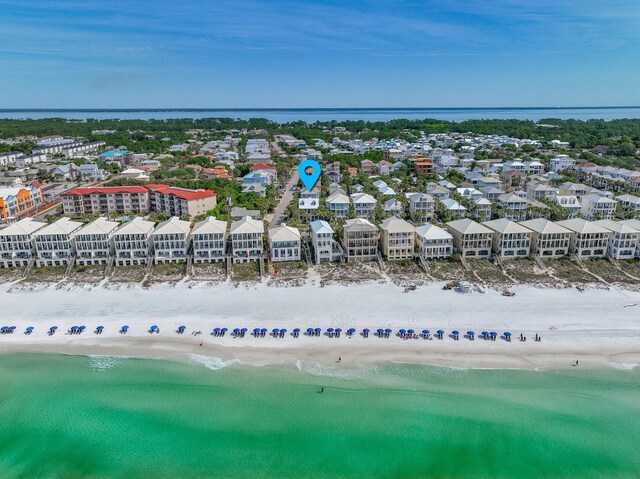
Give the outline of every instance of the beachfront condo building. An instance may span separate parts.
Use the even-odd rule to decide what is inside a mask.
[[[602,219],[612,219],[614,218],[617,205],[617,201],[611,198],[597,194],[591,194],[582,197],[581,202],[582,203],[581,210],[582,217],[591,221]]]
[[[606,256],[608,248],[609,238],[612,234],[610,230],[581,218],[575,218],[556,222],[561,226],[565,227],[571,231],[569,248],[569,252],[576,255],[579,259],[602,258]]]
[[[0,188],[0,223],[9,222],[13,222],[26,216],[37,209],[42,203],[42,193],[40,185],[37,181],[33,181],[29,187],[19,186],[20,187]]]
[[[618,260],[634,259],[640,237],[640,231],[627,224],[610,220],[600,220],[594,222],[594,224],[605,228],[611,232],[608,245],[608,255],[612,258]]]
[[[527,214],[530,202],[526,197],[520,196],[514,193],[508,193],[498,197],[498,204],[505,209],[505,217],[513,221],[521,221],[527,219]]]
[[[414,257],[415,243],[415,227],[406,221],[402,219],[393,216],[383,221],[380,227],[380,243],[382,254],[389,260],[394,260],[411,259]]]
[[[336,191],[326,199],[326,205],[329,210],[335,215],[336,219],[346,219],[348,215],[350,203],[349,197],[341,192],[340,191]]]
[[[453,239],[454,251],[459,253],[463,258],[472,259],[488,259],[491,255],[492,248],[493,230],[490,229],[470,219],[466,218],[447,223],[447,231],[452,235]]]
[[[483,223],[481,224],[493,231],[492,250],[495,255],[502,259],[526,258],[530,255],[531,238],[532,232],[528,229],[515,222],[505,218],[501,218]]]
[[[300,261],[301,257],[301,237],[299,229],[285,225],[284,223],[277,227],[269,229],[269,234],[270,256],[272,262],[295,261]]]
[[[234,263],[242,263],[259,261],[263,254],[264,250],[264,223],[246,216],[239,220],[235,221],[231,224],[230,231],[232,250],[232,259]]]
[[[31,218],[24,218],[0,230],[0,267],[5,268],[26,266],[34,255],[35,253],[33,237],[34,233],[48,224],[36,221]]]
[[[345,256],[347,262],[360,262],[376,260],[378,256],[378,245],[380,234],[378,228],[366,219],[362,218],[348,219],[345,222],[342,242]]]
[[[150,184],[145,186],[149,191],[151,211],[162,212],[167,212],[172,216],[193,218],[199,215],[205,214],[216,207],[217,202],[216,195],[213,191],[201,189],[197,190],[192,190],[181,188],[170,187],[162,184],[156,185]]]
[[[147,265],[152,249],[151,235],[155,226],[153,222],[147,221],[140,217],[136,217],[131,221],[125,223],[114,233],[113,238],[115,253],[115,265],[120,266],[143,265]]]
[[[375,207],[377,203],[376,199],[372,196],[368,194],[364,193],[355,193],[351,195],[351,199],[355,212],[356,216],[359,218],[368,218],[371,213]]]
[[[142,214],[150,212],[149,192],[144,186],[130,186],[128,187],[97,187],[75,188],[68,191],[61,196],[63,208],[66,215],[77,216],[88,214]]]
[[[341,249],[334,237],[334,231],[328,222],[322,220],[318,220],[311,223],[311,235],[312,243],[315,255],[315,264],[326,262],[340,261],[342,254]]]
[[[197,223],[191,231],[191,238],[193,250],[193,262],[197,264],[225,261],[227,249],[227,222],[218,220],[214,217],[209,216],[204,220]]]
[[[78,230],[82,227],[82,223],[70,220],[69,218],[63,217],[55,222],[37,230],[33,233],[36,253],[36,264],[38,267],[45,266],[59,266],[68,265],[75,252],[74,237]]]
[[[110,256],[113,254],[113,244],[112,239],[113,235],[119,226],[119,222],[109,221],[105,217],[100,217],[79,229],[74,237],[76,256],[76,263],[83,266],[100,265],[107,265]]]
[[[174,263],[185,261],[186,263],[188,253],[191,229],[188,221],[181,220],[179,217],[173,216],[168,220],[161,223],[155,228],[151,234],[151,238],[154,255],[154,262],[157,264]]]
[[[453,249],[453,238],[451,234],[436,225],[430,224],[425,224],[416,228],[416,253],[425,260],[440,259],[448,258],[452,255]]]
[[[190,190],[169,187],[165,185],[147,185],[143,186],[109,187],[95,187],[75,188],[61,195],[64,213],[70,216],[78,216],[86,214],[142,214],[152,212],[165,212],[172,216],[186,216],[193,217],[207,212],[216,206],[216,194],[210,190]]]
[[[544,258],[550,258],[555,259],[564,257],[568,255],[571,232],[570,230],[558,224],[543,218],[539,218],[521,222],[520,224],[531,231],[531,254]]]

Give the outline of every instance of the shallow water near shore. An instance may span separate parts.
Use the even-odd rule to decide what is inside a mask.
[[[203,477],[230,478],[363,478],[522,478],[529,477],[634,478],[640,476],[640,455],[636,452],[640,437],[640,371],[587,371],[576,368],[566,371],[469,370],[413,366],[380,366],[359,370],[319,368],[314,366],[286,367],[211,366],[155,360],[28,354],[0,355],[0,475],[4,478],[32,477],[47,478],[180,478]]]

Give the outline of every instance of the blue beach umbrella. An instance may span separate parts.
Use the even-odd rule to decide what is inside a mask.
[[[243,333],[245,333],[249,330],[246,328],[242,328],[241,331]]]
[[[287,329],[281,329],[280,332],[281,334],[285,334],[287,331]]]
[[[367,328],[366,328],[362,330],[364,331],[362,332],[366,333],[370,333],[370,330]]]
[[[404,329],[400,329],[399,332],[401,334],[405,334],[406,332],[406,330]]]
[[[392,329],[385,329],[385,333],[392,333]]]
[[[460,334],[459,331],[455,330],[454,331],[453,329],[452,334],[457,336],[458,335]]]
[[[276,334],[279,333],[280,330],[278,328],[274,328],[273,330],[272,328],[272,333]]]
[[[412,335],[416,332],[412,329],[410,329],[407,331],[407,333]]]
[[[158,326],[156,325],[152,325],[150,329],[153,330],[159,329],[158,328]]]
[[[467,331],[467,335],[470,336],[474,336],[475,334],[475,332],[471,331]]]
[[[84,331],[86,328],[86,326],[79,326],[78,329],[80,331]]]
[[[492,331],[493,332],[488,333],[491,334],[489,335],[493,337],[497,336],[497,333]]]
[[[313,328],[307,328],[307,330],[306,330],[308,334],[310,334],[314,332]]]
[[[442,335],[444,334],[444,331],[443,330],[439,330],[438,329],[437,334]]]
[[[342,331],[342,329],[340,328],[336,328],[335,331],[337,333],[341,333]]]
[[[425,329],[426,330],[422,330],[422,333],[426,335],[430,333],[430,331]]]
[[[186,326],[182,325],[180,326],[179,326],[178,330],[182,331],[186,329]]]
[[[261,333],[265,333],[267,332],[267,328],[263,328],[259,331],[261,331]]]
[[[96,330],[101,331],[104,329],[104,326],[98,326],[96,329]]]
[[[26,331],[33,331],[35,328],[32,326],[30,326],[26,328]]]
[[[228,328],[221,328],[220,332],[221,331],[223,333],[227,332],[228,330]]]
[[[334,329],[332,328],[327,328],[326,332],[327,331],[329,333],[335,332],[334,331]]]
[[[504,332],[504,336],[507,337],[507,338],[512,336],[511,332]]]
[[[301,329],[300,331],[300,328],[296,328],[292,331],[295,333],[300,333]]]
[[[486,331],[482,331],[481,334],[484,338],[485,337],[489,336],[489,333]]]

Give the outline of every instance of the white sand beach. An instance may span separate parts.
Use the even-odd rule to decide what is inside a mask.
[[[247,364],[290,364],[302,367],[314,364],[338,368],[361,367],[389,362],[423,364],[470,368],[507,368],[540,369],[569,367],[578,359],[582,368],[631,368],[640,363],[640,293],[619,289],[561,289],[521,286],[513,288],[515,297],[503,297],[498,291],[464,294],[441,290],[442,284],[430,284],[408,293],[391,284],[366,284],[346,286],[276,288],[260,285],[253,288],[235,287],[227,283],[213,286],[182,283],[175,286],[158,285],[148,289],[136,287],[118,289],[46,288],[18,291],[3,287],[0,291],[0,326],[17,326],[14,334],[0,336],[0,352],[56,352],[70,354],[165,358],[200,362],[211,367],[240,362]],[[385,339],[355,335],[351,339],[344,334],[339,338],[317,337],[254,338],[250,334],[254,327],[295,329],[338,327],[375,330],[379,328],[444,330],[447,334],[443,340],[402,339],[395,336]],[[463,334],[467,331],[511,331],[514,337],[511,342],[460,339],[456,342],[448,336],[454,328]],[[249,328],[245,338],[211,337],[213,327]],[[66,330],[74,325],[87,327],[82,335],[69,335]],[[160,334],[148,334],[151,324],[160,327]],[[55,336],[46,335],[52,325],[60,327]],[[92,332],[99,325],[105,326],[103,334],[98,336]],[[131,327],[125,336],[118,332],[125,323]],[[174,333],[181,324],[187,328],[183,336]],[[23,333],[27,326],[35,326],[34,332],[28,336]],[[529,339],[525,343],[517,339],[521,332]],[[536,332],[542,336],[542,342],[532,341]],[[202,331],[202,335],[192,336],[192,331]]]

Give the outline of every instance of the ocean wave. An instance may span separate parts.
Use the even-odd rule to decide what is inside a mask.
[[[97,355],[93,355],[88,357],[88,365],[89,369],[99,372],[111,369],[122,363],[126,358],[122,357],[112,356]]]
[[[306,363],[300,360],[296,361],[296,369],[313,376],[352,380],[356,379],[360,379],[371,374],[374,374],[380,371],[380,366],[373,366],[358,368],[332,368],[321,365],[317,363]]]
[[[624,370],[633,370],[637,368],[639,364],[633,363],[620,363],[614,362],[609,364],[615,369]]]

